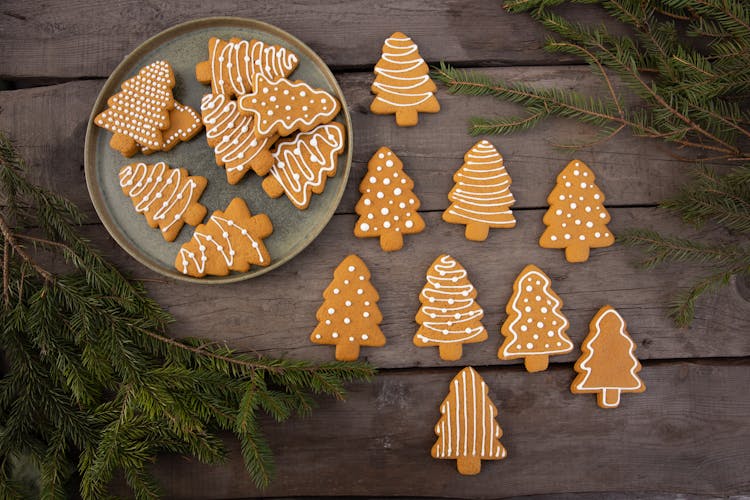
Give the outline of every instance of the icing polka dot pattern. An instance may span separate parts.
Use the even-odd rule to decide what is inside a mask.
[[[209,60],[196,64],[196,77],[199,82],[206,84],[210,83],[212,87],[212,94],[230,97],[243,95],[251,91],[255,75],[260,73],[272,80],[289,76],[298,65],[299,59],[295,54],[283,47],[276,45],[270,45],[258,40],[242,40],[238,38],[233,38],[227,41],[212,36],[208,44]]]
[[[157,61],[142,68],[139,73],[122,84],[122,91],[110,97],[107,102],[108,108],[94,118],[95,124],[114,133],[109,145],[124,156],[130,157],[143,147],[153,150],[162,150],[164,142],[162,132],[170,127],[169,112],[174,106],[172,91],[175,81],[171,66],[165,61]]]
[[[564,249],[566,258],[569,262],[583,262],[588,260],[591,248],[609,247],[616,241],[606,225],[610,222],[610,215],[604,206],[604,195],[596,184],[594,174],[586,164],[579,160],[572,160],[557,177],[557,183],[547,198],[550,207],[542,220],[547,227],[540,238],[540,247]],[[566,224],[566,220],[574,222]]]
[[[355,207],[355,211],[360,217],[355,225],[354,235],[361,238],[379,237],[381,248],[386,252],[400,250],[403,246],[403,235],[419,233],[424,230],[425,224],[418,212],[420,201],[413,192],[414,182],[403,170],[403,163],[388,147],[381,147],[368,162],[368,169],[359,187],[362,196]]]
[[[161,151],[167,152],[174,148],[179,142],[187,142],[200,132],[204,128],[201,119],[193,108],[174,101],[174,107],[169,113],[169,120],[170,124],[168,128],[162,132],[163,142]],[[147,155],[154,153],[158,149],[152,149],[146,146],[141,146],[141,153]]]
[[[551,287],[551,280],[542,270],[533,265],[527,265],[515,280],[513,293],[506,306],[508,316],[501,329],[502,335],[506,337],[498,352],[498,358],[504,360],[523,358],[528,372],[546,371],[549,356],[567,353],[573,349],[573,344],[566,332],[570,323],[561,311],[562,301]],[[538,295],[540,300],[531,300]],[[523,307],[519,304],[528,304]]]
[[[435,113],[440,110],[440,106],[434,94],[436,86],[429,76],[429,68],[419,54],[417,47],[409,37],[397,31],[386,39],[382,49],[382,55],[374,70],[376,77],[371,87],[372,93],[376,95],[371,104],[370,109],[373,114],[395,114],[397,125],[404,127],[417,125],[419,112]]]
[[[247,272],[252,265],[267,266],[271,263],[271,258],[262,240],[273,232],[273,226],[270,219],[264,214],[252,216],[246,203],[240,198],[234,198],[224,211],[216,210],[211,216],[206,224],[201,224],[195,229],[192,239],[181,246],[174,265],[181,273],[196,277],[202,277],[206,275],[225,276],[232,271]]]
[[[254,92],[240,97],[238,103],[240,112],[246,115],[251,115],[255,117],[255,129],[257,136],[266,137],[274,135],[287,136],[298,130],[305,132],[312,130],[317,126],[331,121],[340,112],[340,104],[338,100],[327,92],[321,89],[314,89],[306,83],[300,80],[293,82],[284,78],[272,80],[261,74],[256,74],[254,82]]]
[[[307,208],[312,197],[311,193],[320,194],[324,191],[327,179],[336,174],[338,156],[343,151],[345,143],[345,128],[341,123],[333,122],[317,127],[311,131],[297,134],[293,139],[283,140],[277,144],[272,154],[274,162],[269,175],[264,179],[262,186],[265,192],[274,199],[284,193],[296,208],[303,210]]]
[[[199,176],[189,176],[186,168],[172,169],[162,161],[155,164],[135,163],[122,167],[119,173],[120,186],[125,194],[131,198],[136,211],[143,214],[151,228],[159,228],[165,241],[174,241],[185,223],[195,226],[202,222],[208,210],[198,202],[207,184],[207,178]]]
[[[357,255],[350,254],[335,269],[332,281],[323,293],[324,300],[315,317],[320,322],[310,336],[310,341],[317,344],[336,345],[335,358],[340,361],[355,361],[359,356],[361,346],[378,347],[385,345],[386,340],[379,326],[382,320],[382,314],[377,305],[379,295],[371,283],[369,270],[365,264]]]
[[[415,318],[420,327],[413,338],[413,343],[418,347],[438,346],[440,359],[454,361],[462,358],[462,344],[482,342],[488,338],[487,332],[481,321],[484,311],[476,301],[477,291],[468,279],[466,270],[450,255],[445,254],[438,257],[432,264],[426,274],[427,281],[419,296],[422,305]]]
[[[259,175],[266,175],[274,162],[270,150],[277,137],[259,138],[254,134],[253,117],[242,115],[238,111],[236,102],[223,95],[207,94],[202,98],[201,107],[203,121],[205,125],[207,142],[214,150],[217,165],[225,167],[228,184],[237,184],[251,169]]]
[[[503,158],[489,141],[480,140],[464,156],[464,162],[453,178],[455,185],[448,195],[451,204],[443,213],[443,220],[450,223],[466,225],[465,234],[466,238],[473,241],[485,241],[491,228],[513,228],[517,224],[510,208],[516,201],[509,188],[512,181],[504,166]]]

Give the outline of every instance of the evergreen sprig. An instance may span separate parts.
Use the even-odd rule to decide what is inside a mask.
[[[713,266],[714,271],[674,299],[670,313],[681,327],[693,320],[696,301],[703,293],[717,289],[735,275],[750,276],[750,250],[747,239],[750,232],[750,88],[750,4],[744,0],[505,0],[504,7],[511,12],[527,12],[553,34],[544,45],[547,51],[575,56],[586,62],[602,83],[604,97],[591,97],[575,91],[534,87],[523,83],[512,83],[492,78],[480,72],[454,68],[444,62],[433,68],[432,77],[446,85],[450,93],[475,96],[486,95],[523,106],[524,116],[477,117],[470,119],[471,134],[508,134],[529,129],[551,115],[590,124],[596,131],[589,141],[561,146],[572,151],[593,146],[629,129],[635,136],[668,142],[675,147],[674,157],[694,165],[694,179],[676,196],[660,206],[681,216],[684,221],[697,226],[709,222],[729,231],[739,240],[736,244],[707,243],[659,235],[653,231],[633,230],[617,239],[623,243],[642,246],[649,256],[643,263],[647,268],[667,261],[701,263]],[[630,35],[614,35],[604,24],[593,26],[572,22],[555,12],[555,7],[567,3],[598,4],[614,19],[628,26]],[[720,174],[709,163],[725,170],[731,164],[741,166]]]
[[[148,469],[160,453],[180,453],[206,463],[220,463],[226,456],[218,431],[231,431],[238,437],[246,467],[254,483],[261,488],[270,482],[273,472],[272,452],[260,428],[259,415],[267,414],[280,422],[294,415],[307,415],[313,407],[315,394],[344,398],[346,382],[371,379],[375,369],[364,363],[322,363],[240,354],[225,346],[198,339],[172,339],[165,334],[172,317],[148,296],[141,283],[127,279],[76,232],[84,217],[71,202],[27,180],[23,162],[6,136],[0,132],[0,274],[2,278],[0,308],[0,498],[20,498],[32,495],[23,476],[30,464],[37,477],[37,495],[48,499],[65,498],[76,488],[83,498],[104,499],[116,471],[120,471],[136,498],[157,498],[160,489]]]

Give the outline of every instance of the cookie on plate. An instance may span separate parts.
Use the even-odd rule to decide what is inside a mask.
[[[174,101],[174,107],[169,113],[170,126],[162,132],[163,142],[160,149],[153,149],[145,146],[141,146],[141,154],[149,155],[157,151],[162,151],[167,152],[174,148],[178,143],[189,141],[203,129],[203,124],[200,118],[193,108]]]

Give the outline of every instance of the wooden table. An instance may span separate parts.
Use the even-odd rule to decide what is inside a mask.
[[[570,157],[552,145],[587,137],[591,132],[572,122],[550,121],[527,133],[490,138],[504,156],[514,182],[516,229],[494,231],[484,244],[466,241],[461,226],[441,222],[453,173],[475,139],[466,134],[468,117],[516,111],[514,107],[494,100],[437,94],[443,110],[437,115],[422,115],[417,128],[397,129],[392,118],[369,114],[371,72],[385,37],[398,29],[413,37],[428,63],[444,60],[463,66],[482,66],[489,75],[536,85],[574,88],[583,93],[601,92],[596,80],[582,62],[542,51],[544,32],[526,16],[504,14],[499,0],[280,2],[185,1],[171,5],[143,0],[117,2],[92,0],[40,2],[6,0],[0,8],[0,76],[11,90],[0,91],[0,129],[8,131],[30,164],[33,177],[67,195],[90,216],[83,232],[124,271],[148,281],[149,292],[175,316],[174,336],[203,335],[245,351],[317,360],[331,359],[332,348],[311,345],[308,336],[333,268],[347,253],[356,252],[367,262],[380,295],[388,346],[362,352],[381,372],[373,383],[352,386],[347,402],[322,401],[311,417],[277,425],[267,420],[265,428],[277,459],[277,478],[264,495],[281,497],[303,495],[420,496],[481,498],[584,492],[610,492],[613,498],[637,496],[637,491],[725,495],[750,492],[750,285],[733,282],[719,293],[701,300],[692,329],[677,329],[666,316],[665,305],[674,294],[698,278],[705,269],[668,266],[645,272],[634,267],[640,253],[619,245],[594,251],[587,264],[570,265],[559,251],[541,249],[537,244],[549,189]],[[97,219],[85,187],[83,169],[84,133],[93,102],[106,77],[119,61],[146,38],[185,20],[218,15],[253,17],[278,25],[308,43],[333,69],[345,93],[354,123],[354,162],[347,191],[333,219],[316,241],[293,261],[261,278],[226,286],[200,286],[160,279],[116,247]],[[616,306],[628,321],[648,389],[643,395],[624,395],[620,409],[599,410],[593,396],[575,396],[568,392],[578,351],[554,358],[548,371],[530,375],[519,364],[498,361],[499,329],[514,277],[526,263],[536,263],[551,276],[571,324],[569,335],[579,346],[592,316],[605,302]],[[578,154],[597,172],[599,184],[606,194],[614,233],[638,226],[676,234],[697,234],[655,206],[685,182],[685,165],[671,157],[666,146],[622,135]],[[454,462],[433,460],[429,454],[439,405],[460,366],[475,365],[491,387],[509,455],[503,462],[486,462],[479,477],[457,475]],[[427,267],[442,252],[450,252],[467,268],[478,291],[490,340],[467,347],[461,362],[440,362],[434,349],[416,349],[412,344],[418,300]],[[405,249],[395,254],[382,253],[376,240],[357,240],[352,235],[357,188],[371,154],[382,144],[394,149],[415,181],[427,230],[406,240]],[[163,457],[155,468],[169,498],[241,498],[259,495],[244,472],[236,443],[229,440],[230,460],[224,466],[208,467],[177,457]],[[603,18],[595,8],[567,9],[586,22]]]

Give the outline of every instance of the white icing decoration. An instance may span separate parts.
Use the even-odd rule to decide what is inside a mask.
[[[405,76],[417,69],[425,66],[425,62],[419,55],[417,46],[408,37],[402,38],[389,37],[386,41],[380,61],[375,67],[376,79],[372,86],[376,93],[375,101],[380,101],[389,105],[397,107],[417,106],[433,98],[434,93],[428,89],[435,88],[425,68],[424,73],[416,76]],[[401,99],[405,102],[396,102]],[[390,68],[391,64],[396,68]]]
[[[250,92],[255,75],[259,73],[273,80],[282,77],[288,76],[297,67],[298,59],[296,55],[284,47],[266,44],[258,40],[233,42],[226,42],[216,38],[210,52],[213,94],[227,94],[243,95]],[[227,88],[216,88],[224,86],[224,82],[228,82]],[[224,61],[233,61],[226,64],[220,64]]]

